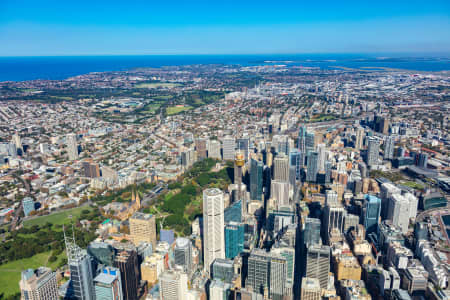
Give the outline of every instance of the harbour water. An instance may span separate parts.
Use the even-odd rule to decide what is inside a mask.
[[[360,54],[304,54],[290,55],[273,54],[269,55],[164,55],[120,56],[70,56],[26,57],[0,57],[0,81],[19,81],[41,79],[61,80],[69,77],[93,72],[120,71],[143,67],[155,67],[200,64],[236,64],[243,65],[268,64],[283,64],[298,65],[308,67],[319,67],[325,69],[331,69],[340,67],[369,69],[386,68],[425,71],[439,71],[450,70],[450,58],[446,57],[421,57],[379,56]]]

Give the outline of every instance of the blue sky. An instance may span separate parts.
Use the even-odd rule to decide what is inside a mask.
[[[330,1],[326,0],[318,1],[264,1],[210,1],[151,1],[57,0],[0,0],[0,56],[135,54],[242,54],[267,53],[450,53],[450,1],[381,0],[375,1]]]

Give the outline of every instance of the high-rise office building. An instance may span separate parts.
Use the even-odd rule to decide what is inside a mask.
[[[87,253],[93,258],[96,263],[96,264],[100,264],[108,266],[113,266],[114,262],[114,259],[115,255],[113,247],[109,244],[104,242],[96,242],[94,241],[89,244],[87,248]]]
[[[35,270],[29,269],[22,271],[21,275],[21,279],[19,283],[21,291],[21,299],[32,300],[51,300],[58,299],[58,286],[56,277],[56,273],[49,268],[41,267]]]
[[[315,133],[313,132],[307,132],[305,138],[305,146],[306,150],[305,150],[307,154],[312,151],[314,151],[315,147]]]
[[[395,141],[394,137],[391,136],[387,136],[385,140],[384,155],[384,159],[393,159],[394,157],[394,153]]]
[[[250,287],[257,293],[263,294],[267,288],[270,297],[278,299],[284,295],[285,289],[287,264],[285,258],[274,253],[270,253],[260,249],[253,249],[248,259],[248,269],[245,287]]]
[[[147,242],[152,244],[152,248],[155,249],[156,247],[156,230],[155,215],[147,214],[139,212],[135,212],[129,220],[130,226],[130,235],[134,243],[137,247],[141,242]]]
[[[219,300],[230,299],[231,295],[232,295],[231,288],[232,286],[228,283],[224,282],[221,280],[213,280],[210,285],[209,290],[209,300]]]
[[[338,195],[336,191],[332,190],[328,190],[326,191],[326,195],[325,204],[328,205],[335,205],[339,204],[338,197]]]
[[[247,162],[249,157],[250,143],[249,139],[247,138],[240,138],[238,139],[237,140],[237,149],[242,152],[244,156],[245,162]]]
[[[379,150],[379,141],[377,138],[373,137],[369,137],[368,144],[368,148],[366,156],[366,164],[370,167],[378,164]]]
[[[138,292],[140,276],[140,272],[137,253],[135,250],[131,249],[124,250],[119,251],[116,257],[114,262],[114,266],[120,270],[122,288],[124,299],[133,300],[138,300]]]
[[[236,141],[235,140],[233,137],[226,137],[222,140],[223,154],[223,160],[234,160],[235,156]]]
[[[365,133],[364,128],[360,127],[358,127],[356,131],[356,135],[355,148],[357,150],[361,150],[363,148],[364,144]]]
[[[83,171],[84,175],[84,177],[91,178],[95,178],[100,177],[100,168],[99,164],[95,163],[92,163],[87,161],[83,161],[82,164]]]
[[[120,270],[116,268],[112,267],[106,267],[101,270],[101,272],[94,278],[95,296],[95,300],[120,300],[124,299],[123,297]]]
[[[23,149],[23,148],[20,136],[18,134],[14,134],[12,137],[12,143],[14,143],[16,147],[16,149],[18,149],[22,151]]]
[[[326,145],[324,144],[320,144],[317,146],[318,152],[318,163],[317,161],[318,167],[318,172],[325,173],[325,164],[327,160],[327,155]]]
[[[187,149],[181,153],[181,165],[186,169],[190,167],[194,164],[195,160],[195,151],[192,147]]]
[[[394,194],[389,197],[387,215],[387,219],[391,220],[393,224],[401,229],[403,234],[406,234],[408,231],[410,215],[410,208],[411,208],[409,200],[401,194]]]
[[[301,169],[304,165],[304,154],[298,150],[297,149],[293,149],[290,151],[289,158],[289,162],[290,166],[295,168],[295,178],[296,180],[300,180],[301,173]]]
[[[314,151],[311,152],[310,151],[307,157],[307,168],[306,181],[313,183],[315,183],[317,179],[318,167],[318,153]]]
[[[277,246],[271,249],[271,253],[275,254],[282,257],[286,259],[286,277],[285,290],[285,294],[292,296],[294,291],[293,291],[295,275],[295,248],[293,247],[282,246],[276,245]]]
[[[29,216],[31,212],[33,212],[35,209],[35,204],[32,198],[30,197],[26,197],[22,200],[22,204],[24,213],[25,216]]]
[[[187,283],[187,275],[186,273],[171,271],[165,271],[160,277],[160,282],[159,280],[160,288],[160,296],[162,300],[183,300],[187,299],[187,294],[188,290]]]
[[[212,279],[219,280],[223,281],[227,283],[231,283],[233,279],[234,275],[234,267],[233,260],[227,259],[222,259],[216,258],[218,259],[215,259],[211,266],[211,273],[212,271],[211,277]]]
[[[233,203],[224,210],[224,223],[227,223],[232,221],[240,223],[242,220],[242,218],[241,213],[242,215],[241,206],[241,201],[238,201]]]
[[[76,245],[74,237],[69,237],[64,234],[67,256],[70,274],[70,278],[73,290],[74,295],[74,299],[79,300],[89,300],[94,298],[94,293],[93,279],[94,279],[92,267],[92,262],[91,257],[87,254],[86,250],[81,249]]]
[[[306,134],[307,132],[306,127],[302,126],[301,126],[299,130],[298,141],[297,147],[301,153],[306,153]]]
[[[364,218],[364,226],[366,231],[366,235],[367,235],[373,232],[377,232],[379,220],[380,219],[381,207],[381,199],[377,197],[372,195],[366,194],[364,198],[365,198],[365,202],[364,211],[365,211]]]
[[[271,182],[270,197],[272,199],[273,199],[275,204],[279,207],[279,206],[288,205],[289,203],[289,184],[290,183],[282,181],[274,180]]]
[[[321,223],[320,219],[314,218],[308,218],[308,216],[305,220],[304,224],[303,237],[303,242],[306,247],[310,246],[311,245],[317,245],[321,243],[321,235],[320,237],[321,230]]]
[[[207,141],[208,140],[199,138],[195,140],[195,149],[197,153],[197,157],[199,160],[202,159],[207,158]]]
[[[320,300],[322,299],[321,294],[321,288],[319,280],[316,278],[303,277],[302,279],[301,292],[301,299],[304,300]]]
[[[67,150],[69,160],[74,160],[78,159],[79,156],[78,151],[77,139],[75,134],[69,134],[66,136],[66,140]]]
[[[191,272],[192,264],[192,245],[190,240],[186,238],[180,237],[178,238],[177,238],[175,242],[174,253],[174,261],[175,265],[180,267],[181,268],[182,268],[185,273],[189,273]]]
[[[307,248],[306,263],[306,277],[312,278],[316,278],[319,280],[321,288],[326,288],[328,283],[328,277],[330,270],[330,247],[325,245],[315,245],[313,244]]]
[[[209,275],[212,262],[217,258],[225,258],[224,220],[224,207],[223,192],[217,188],[210,188],[203,191],[203,220],[204,236],[203,234],[204,241],[203,245],[204,257],[204,269]]]
[[[417,162],[417,166],[424,168],[426,168],[428,163],[428,154],[426,153],[421,153],[419,154],[418,155],[418,159],[416,160]]]
[[[238,255],[243,251],[244,247],[244,235],[245,225],[241,223],[231,222],[225,225],[225,258],[232,259]]]
[[[283,154],[280,154],[275,157],[274,162],[274,180],[275,180],[283,182],[288,182],[289,180],[289,160],[287,156]]]
[[[209,141],[208,150],[208,157],[215,159],[221,159],[221,152],[220,154],[221,145],[219,141],[215,140],[211,140]]]
[[[263,184],[263,172],[264,166],[262,162],[254,159],[251,159],[250,174],[250,199],[253,200],[262,200]]]
[[[331,232],[336,230],[341,233],[343,233],[344,226],[345,220],[345,215],[346,209],[340,204],[330,204],[332,205],[327,204],[324,209],[323,222],[324,238],[328,241]]]

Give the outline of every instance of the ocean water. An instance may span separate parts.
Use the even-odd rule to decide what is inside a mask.
[[[164,55],[120,56],[76,56],[32,57],[0,57],[0,81],[19,81],[41,79],[61,80],[69,77],[93,72],[116,71],[122,71],[142,67],[154,67],[199,64],[237,64],[246,66],[259,64],[282,63],[327,69],[338,67],[361,68],[377,68],[381,67],[422,71],[437,71],[450,70],[450,58],[422,57],[379,57],[366,55],[344,54],[316,54],[282,55],[272,54],[274,55]]]

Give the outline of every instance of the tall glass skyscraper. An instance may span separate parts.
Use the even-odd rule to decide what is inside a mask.
[[[74,293],[74,298],[78,300],[87,300],[94,299],[94,290],[93,279],[92,260],[85,250],[78,247],[75,243],[75,239],[67,236],[64,233],[69,268],[70,272],[70,278],[72,285]]]
[[[244,227],[245,225],[241,223],[231,222],[225,225],[225,258],[232,259],[238,255],[243,251],[244,247]]]
[[[380,218],[381,206],[381,199],[372,195],[366,194],[365,197],[365,209],[364,224],[366,231],[366,235],[370,234],[368,233],[376,232],[378,227],[378,223]]]
[[[224,213],[224,223],[227,223],[232,221],[237,222],[241,222],[242,220],[241,204],[241,200],[238,201],[225,208]]]
[[[254,159],[251,160],[250,173],[250,199],[253,200],[262,200],[263,184],[263,170],[264,166],[262,162]]]
[[[122,300],[123,298],[122,290],[120,273],[119,269],[111,267],[106,267],[98,274],[94,280],[95,290],[95,300]]]
[[[308,182],[312,182],[315,183],[317,178],[318,168],[318,153],[314,151],[313,152],[309,152],[307,158],[307,170],[306,179]]]
[[[294,166],[295,168],[296,180],[300,180],[300,174],[301,168],[304,164],[304,156],[302,152],[296,149],[294,149],[290,151],[289,156],[289,162],[290,166]]]

